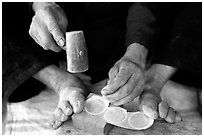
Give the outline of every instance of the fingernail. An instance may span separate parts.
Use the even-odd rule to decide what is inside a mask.
[[[55,121],[53,124],[53,129],[57,129],[61,124],[63,122],[59,121]]]
[[[80,107],[80,103],[81,104],[79,100],[78,102],[77,100],[76,105],[74,109],[74,113],[78,113]]]
[[[62,47],[66,46],[65,45],[64,39],[62,38],[58,41],[58,45]]]

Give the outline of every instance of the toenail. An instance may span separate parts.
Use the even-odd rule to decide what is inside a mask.
[[[61,121],[64,122],[66,119],[66,115],[63,114],[61,117]]]
[[[81,106],[80,105],[80,101],[77,101],[77,107]]]
[[[53,128],[56,129],[61,125],[61,121],[56,120],[54,124],[53,123]]]
[[[69,115],[70,109],[68,108],[65,109],[65,114],[68,115]]]

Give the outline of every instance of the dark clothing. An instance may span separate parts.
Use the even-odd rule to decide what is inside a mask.
[[[149,57],[153,59],[153,63],[160,63],[170,65],[179,68],[184,69],[188,72],[194,73],[198,73],[198,77],[201,77],[201,44],[202,40],[201,27],[202,22],[201,9],[202,3],[129,3],[125,2],[113,3],[72,3],[58,3],[64,10],[68,18],[68,31],[79,30],[83,30],[85,37],[88,50],[89,64],[89,69],[86,73],[90,75],[94,81],[91,82],[96,82],[105,78],[108,77],[108,72],[115,62],[119,60],[124,54],[127,46],[135,42],[142,44],[149,50]],[[57,60],[66,60],[65,50],[59,53],[55,53],[51,51],[45,51],[32,40],[28,33],[30,23],[34,14],[26,3],[3,3],[2,7],[3,42],[3,93],[11,92],[31,76],[41,69],[51,64],[57,64]]]

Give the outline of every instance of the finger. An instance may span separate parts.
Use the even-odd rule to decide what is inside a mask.
[[[168,111],[169,106],[168,105],[165,101],[162,101],[159,105],[159,116],[162,118],[166,118]]]
[[[175,112],[172,108],[169,108],[167,116],[165,119],[167,122],[172,123],[175,121],[175,115],[176,117]]]
[[[42,24],[38,23],[37,32],[40,38],[40,44],[45,50],[50,49],[56,52],[58,52],[62,49],[56,45],[51,35],[48,31]]]
[[[70,94],[69,100],[71,105],[72,105],[73,111],[75,113],[80,113],[84,108],[85,102],[85,98],[83,94],[81,92],[77,91],[75,92],[74,90],[74,92]]]
[[[64,114],[68,116],[72,114],[73,112],[72,108],[68,101],[66,100],[61,100],[63,101],[59,101],[58,107],[62,108],[61,109],[64,113]]]
[[[109,79],[112,80],[115,78],[118,72],[118,68],[119,67],[115,66],[111,68],[109,72]]]
[[[127,83],[114,93],[109,95],[105,96],[109,102],[115,102],[114,104],[116,103],[117,105],[116,101],[118,101],[127,96],[130,94],[131,94],[131,93],[137,84],[136,78],[132,75],[129,79]],[[123,99],[124,100],[120,102],[122,102],[125,100]],[[128,96],[127,99],[129,98]]]
[[[131,93],[125,97],[120,100],[113,103],[113,104],[117,106],[120,105],[125,104],[132,101],[138,96],[140,95],[143,89],[144,85],[144,81],[143,80],[139,80],[139,82],[133,82],[134,87]],[[135,79],[137,78],[132,78]]]
[[[110,81],[108,85],[104,87],[102,91],[101,90],[102,95],[106,95],[111,94],[115,92],[121,87],[126,84],[129,79],[131,76],[132,75],[130,71],[127,70],[127,68],[121,67],[119,70],[119,71],[114,80]]]
[[[157,119],[158,117],[158,113],[157,109],[158,101],[157,97],[153,94],[149,92],[144,92],[140,98],[140,103],[142,111],[143,109],[144,114],[153,119]]]
[[[138,92],[137,92],[134,90],[135,91],[131,92],[132,93],[118,101],[117,101],[112,104],[118,106],[121,105],[128,103],[132,101],[138,96]]]
[[[60,28],[58,24],[57,25],[57,21],[51,16],[46,17],[49,19],[45,20],[46,25],[47,23],[47,28],[48,30],[52,35],[55,41],[60,47],[64,47],[65,45],[65,37]]]

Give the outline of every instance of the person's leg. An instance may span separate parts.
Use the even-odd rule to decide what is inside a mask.
[[[160,75],[161,71],[163,73],[160,69],[155,69],[155,67],[152,67],[148,70],[153,72],[151,77],[156,77],[159,73],[159,77],[164,75],[163,85],[158,82],[158,78],[155,78],[153,81],[159,85],[160,89],[151,89],[144,91],[141,97],[141,101],[143,104],[147,104],[145,108],[148,115],[155,118],[161,115],[166,118],[167,121],[171,122],[175,120],[176,112],[168,107],[170,106],[175,107],[175,110],[179,108],[175,106],[182,106],[181,102],[186,102],[185,98],[186,99],[196,102],[188,102],[192,105],[187,105],[187,110],[196,107],[197,102],[196,91],[194,86],[188,83],[193,83],[197,80],[197,83],[201,83],[201,77],[197,79],[196,77],[191,77],[193,76],[189,74],[197,75],[196,74],[201,75],[202,72],[201,66],[202,58],[201,59],[202,51],[202,30],[202,20],[201,11],[202,7],[201,3],[187,3],[185,7],[181,11],[175,19],[174,24],[169,24],[171,25],[167,26],[173,28],[168,33],[172,35],[161,34],[164,35],[160,37],[161,41],[165,36],[170,36],[166,42],[162,41],[163,49],[156,49],[161,51],[157,52],[155,57],[153,61],[154,64],[162,64],[166,66],[171,66],[179,70],[173,75],[172,80],[176,80],[176,83],[174,82],[170,84],[167,82],[170,77],[165,78],[165,75],[162,74]],[[163,92],[163,97],[165,94],[167,100],[172,100],[167,104],[163,103],[159,105],[160,100],[160,96],[158,96],[158,91]],[[175,92],[177,92],[182,96],[175,97]],[[182,71],[186,71],[187,73],[180,75]],[[164,72],[169,70],[164,70]],[[153,87],[156,85],[154,83]],[[180,79],[178,82],[178,78]],[[184,83],[187,82],[188,84]],[[185,95],[184,90],[186,93]],[[180,92],[177,91],[180,90]]]
[[[51,64],[55,63],[56,56],[53,58],[55,54],[42,50],[29,36],[28,31],[29,27],[32,17],[29,13],[28,8],[26,3],[13,3],[4,2],[2,5],[2,99],[2,103],[3,113],[2,111],[3,119],[3,128],[6,123],[6,110],[9,96],[14,92],[18,92],[15,90],[34,74],[43,68]],[[15,94],[21,94],[20,92]]]
[[[194,87],[189,86],[180,84],[180,83],[169,80],[169,79],[174,73],[176,71],[169,66],[159,64],[155,64],[148,70],[146,75],[147,79],[146,84],[147,82],[146,87],[141,96],[140,95],[140,99],[141,109],[143,110],[145,114],[154,119],[156,119],[159,117],[165,119],[166,121],[171,123],[180,121],[181,119],[180,115],[182,116],[194,113],[198,113],[198,104],[197,93],[197,89]]]

